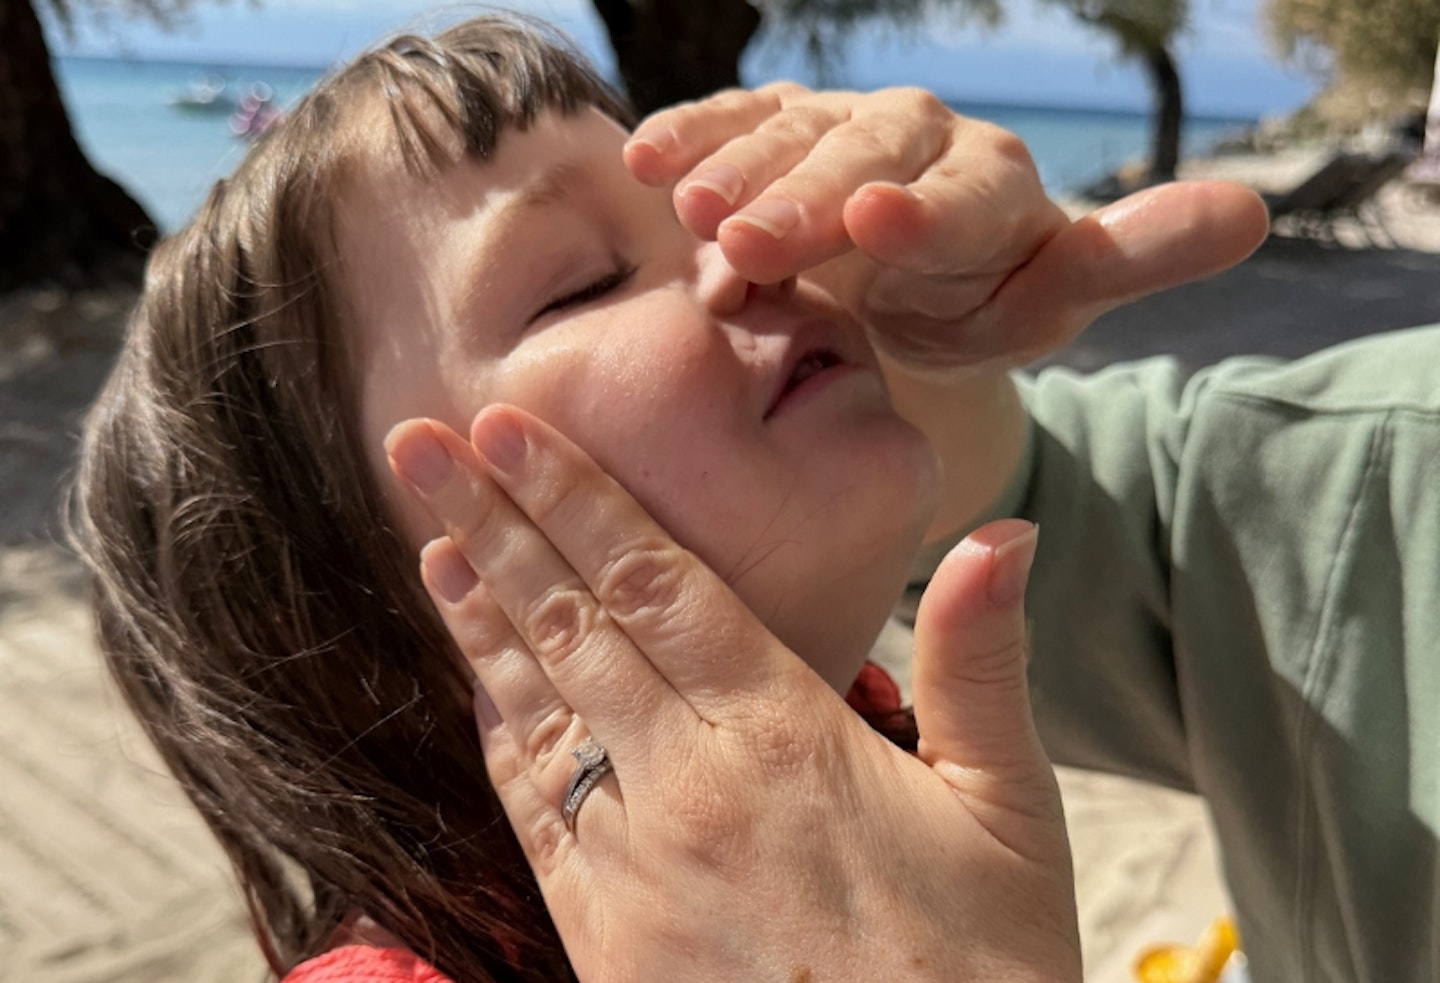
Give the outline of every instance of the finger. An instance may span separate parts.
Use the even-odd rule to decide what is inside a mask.
[[[635,500],[585,453],[551,427],[513,407],[491,406],[477,417],[470,436],[498,482],[564,557],[635,647],[704,719],[713,719],[732,705],[738,692],[809,674],[803,663],[778,642],[721,579],[654,522]],[[610,667],[598,660],[574,660],[564,666],[565,678],[552,671],[557,687],[568,700],[572,690],[609,686]],[[597,537],[595,529],[610,531]]]
[[[992,352],[1018,352],[1023,358],[1067,341],[1104,312],[1149,294],[1225,270],[1249,256],[1268,234],[1268,213],[1258,196],[1248,188],[1227,182],[1179,182],[1142,191],[1081,219],[1048,241],[1031,261],[1005,282],[969,333],[967,342],[981,358]]]
[[[908,184],[891,180],[858,189],[845,206],[844,221],[848,234],[860,250],[882,266],[933,277],[1008,271],[1034,254],[1041,244],[1069,222],[1061,209],[1048,199],[1028,149],[1018,137],[992,124],[966,120],[948,150]]]
[[[473,703],[483,754],[490,783],[532,868],[543,885],[562,860],[561,845],[564,839],[557,827],[558,815],[554,797],[543,794],[535,787],[530,760],[512,730],[506,726],[486,690],[477,684]]]
[[[845,122],[828,128],[798,164],[767,173],[757,161],[744,173],[759,173],[746,194],[755,196],[719,225],[716,236],[733,268],[754,282],[773,282],[809,269],[852,248],[845,218],[848,200],[870,182],[908,183],[924,173],[948,149],[954,131],[967,127],[935,97],[923,90],[890,90],[860,103]],[[764,130],[717,154],[753,153],[762,158],[767,149]],[[791,113],[776,117],[776,126]]]
[[[590,733],[554,687],[487,587],[481,582],[459,547],[446,536],[427,544],[421,555],[422,579],[450,633],[497,714],[520,750],[532,783],[541,789],[547,802],[557,803],[574,764],[569,753]]]
[[[1000,261],[990,272],[924,277],[903,269],[884,269],[864,284],[867,319],[887,343],[917,359],[938,364],[968,364],[1003,359],[1019,364],[1065,343],[1104,312],[1145,295],[1223,270],[1247,257],[1268,233],[1268,215],[1257,195],[1242,186],[1223,182],[1181,182],[1140,192],[1059,229],[1039,243],[1033,256],[1009,269]],[[934,327],[916,328],[917,319],[934,321]]]
[[[999,835],[987,818],[1002,826],[1010,815],[1053,814],[1053,776],[1034,728],[1028,695],[1024,592],[1037,541],[1037,528],[1024,520],[1000,520],[973,532],[945,558],[936,572],[917,612],[913,686],[921,757],[970,802],[977,817]]]
[[[726,90],[704,99],[667,108],[649,116],[638,125],[626,144],[623,153],[624,161],[634,175],[643,182],[655,186],[677,179],[689,172],[696,164],[735,137],[751,132],[763,121],[780,110],[786,101],[802,96],[809,91],[794,82],[776,82],[752,91],[740,89]]]
[[[685,705],[599,604],[586,585],[543,534],[486,474],[468,444],[447,428],[426,419],[400,423],[385,440],[392,465],[448,533],[485,589],[483,601],[493,597],[525,650],[531,653],[565,705],[582,718],[598,740],[621,757],[640,756],[650,745],[655,729],[679,731],[689,714]],[[460,602],[479,596],[472,588]],[[437,575],[434,585],[438,590],[446,585]],[[493,696],[500,692],[487,681]]]
[[[607,793],[616,786],[616,779],[609,775],[586,799],[572,830],[567,828],[555,803],[538,791],[529,780],[522,753],[505,726],[487,728],[481,724],[481,741],[490,782],[537,882],[547,908],[567,946],[582,952],[598,948],[594,940],[606,922],[608,894],[602,889],[603,863],[626,857],[631,846],[622,803],[608,800]],[[482,719],[483,690],[476,690],[477,720]]]
[[[1142,296],[1227,269],[1252,254],[1269,232],[1269,216],[1264,203],[1252,189],[1227,181],[1194,181],[1169,184],[1139,192],[1083,218],[1071,236],[1059,238],[1036,261],[1045,270],[1087,258],[1090,303],[1101,310],[1113,308]]]
[[[559,913],[583,920],[587,898],[568,889],[586,875],[589,865],[587,853],[574,849],[582,842],[593,849],[597,844],[596,837],[607,837],[624,826],[623,804],[608,795],[617,786],[613,777],[608,778],[587,797],[582,819],[577,816],[574,830],[566,828],[554,794],[535,785],[526,755],[510,729],[499,718],[483,687],[477,687],[473,701],[487,773],[494,791],[547,900],[562,896],[567,900]]]
[[[605,893],[596,891],[596,858],[607,859],[620,849],[624,833],[624,813],[620,803],[607,801],[602,791],[616,783],[611,776],[589,795],[572,831],[566,827],[554,802],[532,784],[521,750],[504,724],[485,724],[485,690],[477,688],[475,702],[487,772],[493,788],[539,886],[549,912],[566,943],[583,947],[604,921]]]
[[[450,632],[476,674],[473,709],[491,783],[535,871],[543,880],[563,862],[569,833],[560,812],[565,790],[577,763],[570,752],[590,736],[582,722],[563,703],[502,612],[453,541],[442,536],[422,550],[421,576]],[[613,829],[625,819],[616,781],[591,791],[591,815],[608,814],[609,820],[594,818],[586,821]]]
[[[846,122],[849,116],[848,102],[837,97],[814,97],[774,113],[758,124],[753,131],[734,138],[698,164],[676,186],[674,201],[677,215],[689,230],[706,240],[715,240],[720,223],[740,209],[757,209],[755,221],[774,222],[775,216],[765,217],[778,200],[768,194],[773,184],[807,160],[828,134]],[[753,200],[764,191],[763,201]]]

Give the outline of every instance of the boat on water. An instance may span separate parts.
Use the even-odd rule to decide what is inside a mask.
[[[219,75],[210,75],[199,79],[192,80],[184,91],[177,93],[170,99],[169,104],[172,108],[185,112],[213,114],[228,114],[234,112],[240,102],[227,79]]]

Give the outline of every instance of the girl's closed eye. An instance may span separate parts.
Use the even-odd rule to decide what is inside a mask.
[[[576,307],[589,303],[623,286],[632,278],[637,268],[631,264],[624,264],[578,290],[559,297],[545,305],[530,320],[529,324],[534,324],[551,313]]]

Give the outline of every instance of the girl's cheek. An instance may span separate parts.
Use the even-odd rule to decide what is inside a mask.
[[[498,370],[487,402],[507,402],[520,406],[559,428],[595,457],[637,459],[644,445],[674,449],[677,442],[717,438],[716,428],[746,391],[746,380],[736,372],[737,359],[724,334],[688,305],[652,303],[618,304],[544,332],[510,352]]]

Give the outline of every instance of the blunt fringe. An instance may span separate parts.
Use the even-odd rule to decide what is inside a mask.
[[[591,105],[628,125],[629,109],[580,56],[538,24],[506,15],[467,21],[432,38],[403,35],[330,76],[259,140],[232,179],[218,183],[189,226],[156,247],[117,365],[86,424],[71,519],[74,538],[92,571],[100,646],[123,695],[226,851],[242,886],[258,940],[276,975],[323,949],[349,912],[363,911],[455,980],[553,980],[574,978],[530,871],[487,781],[464,679],[450,641],[419,584],[415,561],[390,525],[357,432],[357,397],[344,328],[345,303],[327,271],[336,261],[333,208],[365,148],[388,138],[413,170],[444,167],[456,153],[483,161],[508,129],[524,129],[545,109],[569,113]],[[364,108],[380,106],[388,134],[360,127]]]

